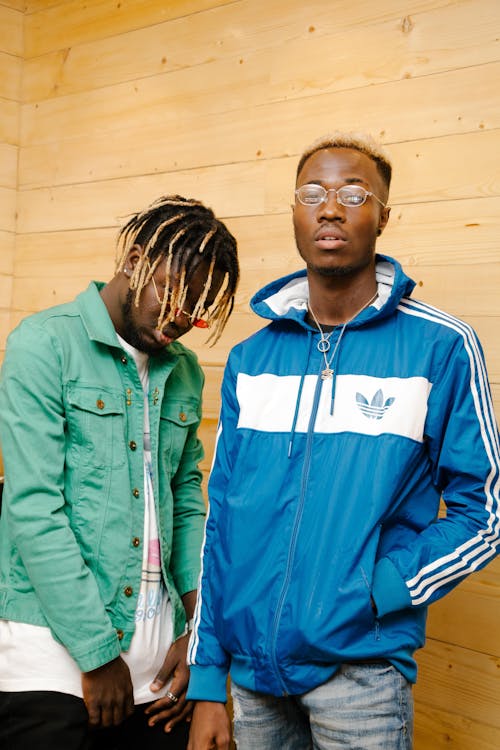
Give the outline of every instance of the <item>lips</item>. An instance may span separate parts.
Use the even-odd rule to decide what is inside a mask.
[[[166,346],[174,341],[176,338],[168,336],[158,329],[154,329],[153,334],[155,339],[160,346]]]
[[[336,227],[323,226],[315,233],[314,240],[317,242],[346,242],[347,239],[344,233]]]

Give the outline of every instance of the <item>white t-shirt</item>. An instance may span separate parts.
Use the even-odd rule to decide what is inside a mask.
[[[135,349],[118,336],[122,346],[135,361],[144,391],[144,548],[141,581],[135,616],[135,630],[129,650],[121,655],[129,667],[134,690],[134,702],[140,704],[155,700],[167,693],[168,685],[158,692],[151,692],[149,687],[161,666],[173,639],[173,620],[171,603],[161,575],[160,549],[154,500],[150,445],[148,393],[149,384],[148,355]],[[81,672],[65,647],[54,640],[49,628],[19,622],[0,620],[0,691],[8,692],[46,690],[61,692],[82,697]]]

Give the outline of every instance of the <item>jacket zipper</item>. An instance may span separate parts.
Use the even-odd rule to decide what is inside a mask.
[[[276,654],[278,627],[291,577],[292,567],[300,524],[302,516],[311,460],[312,445],[314,434],[314,424],[316,419],[323,381],[319,373],[318,375],[308,427],[307,438],[302,476],[300,496],[295,518],[288,554],[286,572],[272,625],[271,657],[276,676],[283,689],[283,695],[289,695],[281,675]]]

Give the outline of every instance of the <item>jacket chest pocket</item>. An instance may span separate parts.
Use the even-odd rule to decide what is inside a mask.
[[[198,421],[197,404],[165,400],[162,405],[160,416],[160,452],[159,459],[171,474],[175,473],[179,465],[188,437],[191,433],[191,429]]]
[[[125,434],[123,395],[98,387],[74,385],[68,388],[66,409],[67,429],[67,437],[70,455],[83,462],[84,466],[94,468],[110,468],[124,465],[126,453],[124,447]]]

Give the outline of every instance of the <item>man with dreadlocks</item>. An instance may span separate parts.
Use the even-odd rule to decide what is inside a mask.
[[[213,213],[198,201],[168,195],[132,217],[120,232],[115,276],[107,284],[93,283],[73,301],[26,318],[9,337],[0,386],[0,432],[6,478],[0,527],[0,746],[14,750],[89,750],[121,748],[186,748],[191,705],[186,699],[188,676],[186,650],[194,611],[205,510],[200,487],[202,448],[196,434],[200,419],[203,376],[194,354],[176,340],[194,326],[212,328],[209,340],[216,342],[232,310],[238,270],[235,239]]]

